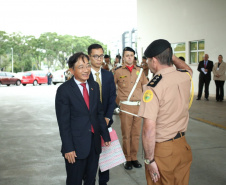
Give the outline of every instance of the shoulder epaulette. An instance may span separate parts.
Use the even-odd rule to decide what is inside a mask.
[[[160,74],[155,76],[154,77],[150,82],[149,82],[147,86],[155,87],[159,82],[162,78],[162,75]]]
[[[187,70],[181,69],[177,69],[177,71],[184,72],[189,72]]]
[[[122,67],[123,66],[120,66],[116,68],[114,69],[116,70]]]

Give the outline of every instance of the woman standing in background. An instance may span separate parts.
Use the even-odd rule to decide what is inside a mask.
[[[216,86],[216,100],[222,102],[224,98],[224,85],[226,78],[225,74],[226,68],[226,63],[224,62],[223,61],[223,57],[224,56],[220,55],[218,57],[218,62],[214,64],[213,70],[214,78]]]

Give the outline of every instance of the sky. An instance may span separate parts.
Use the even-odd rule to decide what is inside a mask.
[[[0,30],[8,33],[17,32],[21,32],[25,35],[33,35],[38,37],[41,33],[48,32],[55,32],[62,35],[67,34],[78,36],[89,36],[106,44],[114,39],[120,39],[123,32],[136,28],[137,24],[137,15],[136,0],[0,0]]]

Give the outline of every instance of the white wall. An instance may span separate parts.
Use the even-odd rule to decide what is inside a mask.
[[[186,60],[188,63],[190,59],[189,50],[189,41],[205,39],[205,53],[209,54],[209,60],[212,60],[214,63],[218,61],[218,55],[222,54],[226,62],[226,0],[155,0],[137,0],[138,40],[138,56],[142,56],[142,51],[145,51],[146,47],[154,40],[159,39],[166,39],[171,43],[186,42]],[[196,95],[198,91],[198,77],[199,73],[197,70],[198,63],[190,65],[193,70],[193,78],[195,89]],[[216,88],[213,80],[211,80],[210,87],[210,95],[216,96],[215,95]],[[226,96],[226,83],[224,88]]]

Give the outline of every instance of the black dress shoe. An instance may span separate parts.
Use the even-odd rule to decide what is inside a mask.
[[[209,99],[207,98],[204,99],[207,101],[209,101]]]
[[[132,168],[132,164],[131,161],[126,161],[126,163],[124,163],[124,168],[127,170],[132,170],[133,166]]]
[[[138,160],[134,161],[131,161],[133,166],[136,168],[141,168],[142,166],[139,162]]]
[[[196,100],[201,100],[201,98],[197,98]]]

